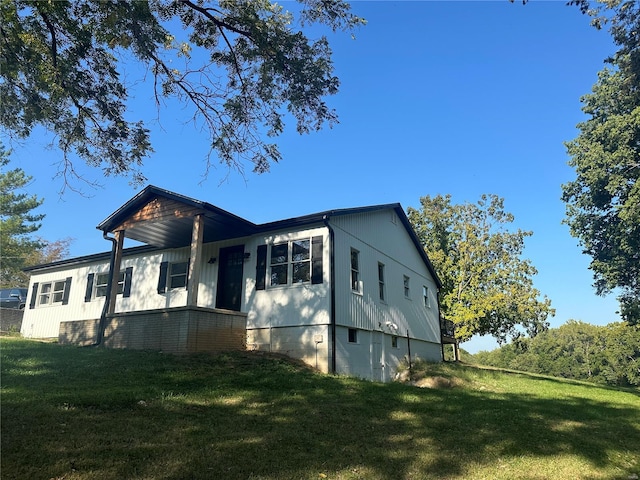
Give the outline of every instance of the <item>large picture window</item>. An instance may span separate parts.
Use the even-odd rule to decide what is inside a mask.
[[[323,249],[323,243],[321,235],[316,237],[300,239],[271,245],[268,264],[269,268],[269,286],[291,285],[309,283],[318,284],[323,282],[323,269],[322,265]],[[257,277],[256,289],[260,290],[266,287],[262,280],[266,267],[264,260],[266,256],[266,246],[259,246],[256,273]]]

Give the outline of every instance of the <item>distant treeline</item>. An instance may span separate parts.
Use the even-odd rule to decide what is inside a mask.
[[[632,326],[622,322],[601,326],[571,320],[558,328],[550,329],[532,338],[522,338],[500,348],[489,352],[483,351],[474,355],[472,361],[478,364],[574,379],[619,386],[640,386],[640,326]]]

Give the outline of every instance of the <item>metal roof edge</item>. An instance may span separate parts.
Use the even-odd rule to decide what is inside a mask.
[[[330,210],[302,216],[258,225],[260,232],[289,227],[307,225],[322,222],[326,217],[350,215],[382,210],[391,209],[395,210],[397,214],[424,262],[433,277],[438,289],[442,288],[442,283],[437,274],[433,265],[424,249],[401,204],[398,202],[395,203],[383,204],[360,207],[347,208]]]
[[[27,272],[31,272],[51,269],[63,266],[80,265],[101,260],[109,260],[111,253],[110,251],[106,251],[95,254],[91,254],[57,261],[44,264],[36,265],[24,268],[22,271]],[[148,245],[141,245],[143,246],[130,247],[123,250],[123,257],[159,250],[163,250],[161,248]]]

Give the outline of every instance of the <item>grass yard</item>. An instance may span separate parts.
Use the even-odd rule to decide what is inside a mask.
[[[247,353],[179,357],[148,352],[71,347],[14,338],[1,339],[1,479],[13,479],[255,479],[637,479],[640,474],[640,390],[620,390],[550,378],[449,364],[424,366],[414,376],[435,389],[398,384],[383,384],[318,374],[284,358]]]

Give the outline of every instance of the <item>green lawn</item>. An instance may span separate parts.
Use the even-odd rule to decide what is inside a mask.
[[[400,384],[382,384],[318,374],[286,359],[248,353],[175,357],[158,353],[71,347],[6,337],[1,340],[1,479],[395,479],[632,479],[640,475],[640,390],[620,390],[518,373],[501,372],[460,365],[427,365],[413,378],[434,377],[439,388],[421,388]]]

